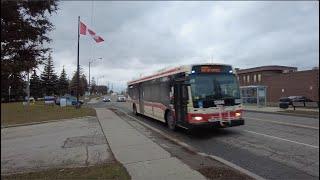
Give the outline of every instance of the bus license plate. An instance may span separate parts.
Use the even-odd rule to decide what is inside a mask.
[[[219,121],[219,119],[217,118],[212,118],[207,120],[209,121],[207,122],[212,122]]]

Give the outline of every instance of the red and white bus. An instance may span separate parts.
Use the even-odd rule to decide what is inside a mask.
[[[129,99],[132,109],[135,114],[142,114],[158,120],[167,123],[169,128],[174,130],[178,126],[188,129],[195,127],[229,127],[233,126],[244,125],[244,119],[242,118],[243,110],[241,102],[239,86],[237,79],[231,65],[221,64],[197,64],[195,65],[188,65],[172,68],[158,72],[152,75],[144,77],[128,82],[128,87]]]

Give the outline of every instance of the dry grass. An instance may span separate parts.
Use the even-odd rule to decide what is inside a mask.
[[[72,106],[62,107],[55,105],[45,105],[44,102],[37,102],[34,104],[29,106],[24,106],[21,101],[16,103],[1,103],[1,125],[8,125],[28,123],[34,122],[38,122],[52,120],[64,119],[80,117],[87,116],[96,116],[96,113],[94,109],[85,107],[78,109]]]
[[[1,176],[1,179],[16,180],[30,179],[35,180],[40,180],[45,179],[45,180],[68,179],[88,179],[121,180],[127,180],[131,179],[125,168],[119,163],[117,162],[113,162],[115,163],[99,165],[94,166],[77,168],[55,169],[46,170],[46,171],[26,173],[21,174],[17,174],[5,176]]]

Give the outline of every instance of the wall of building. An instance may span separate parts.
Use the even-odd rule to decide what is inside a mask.
[[[238,78],[240,85],[241,86],[258,85],[264,85],[264,77],[271,75],[276,75],[282,73],[282,71],[257,71],[259,72],[254,72],[242,73],[237,76],[240,78]],[[248,75],[249,77],[249,82],[248,79]],[[260,79],[259,77],[260,75]]]
[[[292,96],[304,96],[311,99],[315,101],[319,101],[319,70],[308,70],[306,71],[300,71],[289,73],[284,73],[275,75],[271,75],[265,76],[263,80],[263,84],[267,86],[267,102],[277,102],[281,97]]]
[[[311,99],[315,101],[319,101],[319,70],[309,70],[305,71],[300,71],[285,73],[280,72],[282,71],[266,71],[250,72],[238,74],[238,78],[239,80],[240,86],[261,85],[267,86],[267,102],[278,102],[279,98],[287,96],[304,96]],[[261,77],[260,82],[258,77],[259,73]],[[246,80],[249,75],[249,82]],[[256,76],[256,81],[254,80],[254,76]],[[242,78],[245,77],[245,80]]]

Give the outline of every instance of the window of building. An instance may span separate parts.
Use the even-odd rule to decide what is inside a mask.
[[[255,78],[257,78],[255,73],[254,76],[254,83],[255,81],[255,84],[257,79]]]
[[[244,74],[243,79],[243,83],[245,83],[246,79]]]
[[[261,82],[261,74],[258,74],[258,82]]]
[[[250,77],[251,76],[247,75],[247,80],[248,84],[250,81]]]

